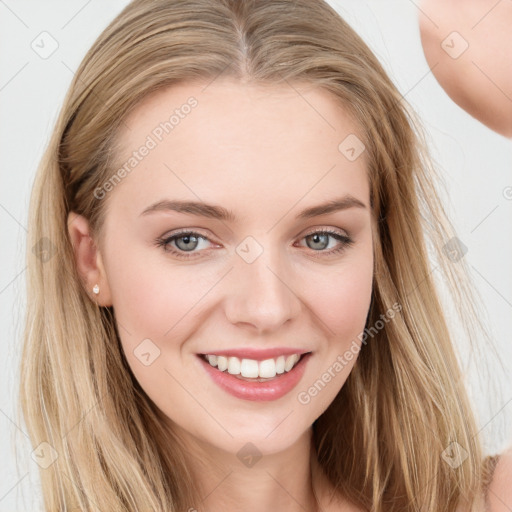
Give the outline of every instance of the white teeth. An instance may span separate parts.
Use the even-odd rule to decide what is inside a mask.
[[[298,360],[299,356],[296,354],[292,355],[291,355],[286,358],[285,367],[284,366],[285,371],[290,371]]]
[[[217,359],[217,366],[220,371],[225,371],[228,367],[228,361],[226,357],[222,356],[218,356]],[[211,362],[212,366],[215,366]]]
[[[259,368],[258,361],[254,360],[246,359],[242,359],[240,366],[240,371],[239,373],[243,376],[247,378],[259,378]]]
[[[285,367],[285,357],[283,356],[279,356],[276,360],[276,372],[277,374],[281,374],[284,373]]]
[[[240,375],[246,378],[272,378],[279,374],[290,371],[300,359],[300,354],[295,354],[288,356],[280,356],[274,359],[269,359],[260,361],[249,359],[241,359],[231,356],[227,357],[208,354],[205,358],[211,366],[216,367],[221,371],[227,370],[231,375]]]
[[[263,378],[271,378],[275,377],[276,373],[276,364],[274,359],[266,359],[268,360],[264,360],[259,363],[259,376]]]
[[[240,374],[241,364],[240,360],[236,357],[229,357],[228,360],[228,373],[235,375]]]

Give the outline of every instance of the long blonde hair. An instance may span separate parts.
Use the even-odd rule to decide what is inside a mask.
[[[93,192],[112,176],[117,128],[145,95],[180,82],[210,80],[222,74],[241,81],[286,85],[304,81],[331,92],[359,123],[368,158],[374,235],[374,287],[367,325],[374,326],[382,313],[398,302],[402,309],[362,349],[347,381],[331,405],[313,425],[314,445],[321,465],[332,484],[357,505],[372,511],[455,510],[461,503],[480,511],[488,472],[475,419],[429,263],[428,243],[466,327],[469,341],[474,344],[477,314],[464,261],[447,257],[446,243],[455,236],[435,188],[436,172],[427,155],[425,138],[415,116],[366,44],[330,6],[321,0],[133,0],[99,36],[76,72],[37,174],[31,197],[27,248],[39,247],[38,255],[28,252],[27,312],[21,368],[20,404],[32,444],[49,443],[59,457],[40,473],[46,510],[187,511],[201,502],[181,441],[163,426],[162,415],[137,383],[122,353],[113,307],[98,308],[88,296],[79,277],[67,228],[69,211],[85,216],[100,242],[108,198],[99,201]],[[467,457],[454,468],[441,454],[460,446]]]

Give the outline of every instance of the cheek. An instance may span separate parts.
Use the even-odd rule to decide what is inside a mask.
[[[371,254],[367,257],[360,254],[344,262],[345,264],[334,271],[328,272],[328,278],[323,281],[324,285],[316,288],[316,294],[310,298],[314,307],[315,315],[320,319],[317,323],[323,331],[327,340],[317,358],[316,364],[311,366],[310,375],[305,380],[305,384],[296,395],[297,402],[306,408],[308,417],[314,421],[327,409],[342,388],[356,363],[361,345],[361,333],[363,333],[369,308],[371,303],[373,276],[373,261]]]
[[[353,260],[335,270],[331,269],[322,276],[321,286],[312,287],[308,295],[311,306],[321,321],[327,337],[345,341],[352,339],[363,330],[371,302],[373,275],[373,262],[371,258],[359,258],[355,256]]]
[[[167,261],[165,257],[159,256],[153,258],[145,252],[144,254],[133,251],[125,257],[117,259],[109,270],[109,282],[122,348],[128,363],[136,379],[149,396],[158,403],[166,396],[163,390],[180,389],[172,377],[173,374],[181,380],[186,377],[191,368],[191,359],[187,357],[182,358],[181,347],[201,324],[205,314],[205,305],[208,305],[208,293],[220,279],[213,272],[203,272],[193,265],[181,265]],[[187,403],[186,395],[183,399],[183,404]]]
[[[181,266],[165,261],[165,257],[159,256],[148,261],[147,251],[138,253],[134,251],[121,259],[117,259],[108,271],[108,275],[116,317],[122,329],[121,334],[125,337],[136,336],[140,343],[140,337],[161,340],[183,318],[186,324],[186,315],[197,305],[213,283],[198,271],[194,270],[192,266]]]
[[[212,286],[202,273],[193,270],[192,266],[181,266],[166,262],[164,257],[153,258],[145,251],[132,251],[124,256],[111,261],[111,266],[108,270],[108,274],[115,314],[123,352],[135,378],[150,398],[160,407],[165,409],[169,399],[169,390],[173,390],[173,404],[183,408],[187,408],[187,396],[173,378],[173,375],[182,383],[188,367],[183,366],[180,353],[181,340],[187,339],[191,326],[202,304],[201,299]]]

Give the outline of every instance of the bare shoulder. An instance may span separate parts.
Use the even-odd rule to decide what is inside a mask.
[[[489,508],[487,512],[510,512],[512,509],[512,447],[511,447],[501,455],[495,469],[493,477],[488,489]]]
[[[485,512],[512,512],[512,446],[501,454],[495,469],[492,480],[488,488],[488,507]],[[337,500],[328,501],[324,501],[322,509],[325,512],[340,512],[341,510],[351,512],[367,512],[367,511],[339,497]]]

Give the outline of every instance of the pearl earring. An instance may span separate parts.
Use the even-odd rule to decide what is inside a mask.
[[[92,290],[94,292],[92,293],[99,294],[99,288],[98,284],[95,284]]]

